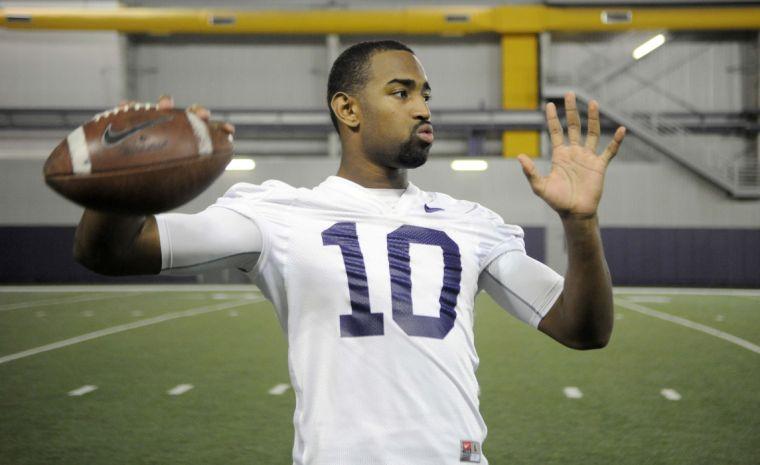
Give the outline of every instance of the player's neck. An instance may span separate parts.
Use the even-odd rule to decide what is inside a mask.
[[[344,156],[341,161],[337,176],[347,179],[366,188],[406,189],[408,184],[406,169],[400,169],[384,167],[365,162],[361,163],[353,163]]]

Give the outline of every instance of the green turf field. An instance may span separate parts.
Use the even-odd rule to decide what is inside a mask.
[[[291,464],[293,390],[282,391],[288,382],[286,344],[270,306],[253,289],[229,288],[122,288],[81,287],[33,289],[0,288],[0,464]],[[480,358],[481,407],[490,431],[483,448],[491,464],[711,464],[759,464],[760,456],[760,291],[739,293],[650,290],[619,290],[616,296],[616,325],[611,344],[602,351],[579,352],[566,349],[509,316],[482,293],[477,304],[476,337]],[[167,392],[183,384],[193,388],[175,396]],[[569,399],[564,391],[574,386],[583,396]],[[87,385],[97,389],[77,396],[68,394]]]

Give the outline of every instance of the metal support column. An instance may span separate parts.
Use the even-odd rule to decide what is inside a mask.
[[[510,34],[502,36],[501,42],[502,58],[502,102],[504,110],[536,110],[539,106],[539,79],[538,38],[536,34]],[[503,132],[502,141],[502,153],[504,157],[515,157],[522,153],[535,157],[540,156],[540,132],[535,130],[512,130]]]
[[[327,56],[326,71],[329,79],[329,73],[333,63],[338,57],[340,53],[340,37],[336,34],[328,34],[326,37],[326,46]],[[341,149],[339,135],[331,128],[328,133],[327,138],[327,146],[328,156],[334,158],[339,158],[341,155]]]

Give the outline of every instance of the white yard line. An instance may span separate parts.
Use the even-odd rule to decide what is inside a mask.
[[[737,296],[760,297],[760,289],[719,289],[697,288],[658,288],[636,287],[619,287],[614,289],[614,293],[622,295],[631,294],[644,294],[673,295],[688,295],[711,296]]]
[[[271,395],[281,395],[285,393],[290,387],[290,385],[288,384],[277,384],[267,392]]]
[[[91,385],[84,385],[84,386],[68,392],[68,395],[73,397],[82,396],[91,392],[95,391],[97,388],[97,386]]]
[[[198,292],[235,292],[240,291],[259,292],[255,285],[223,285],[201,284],[150,284],[146,285],[122,284],[118,285],[30,285],[0,286],[0,293],[35,293],[104,292],[179,292],[183,291]],[[720,289],[698,288],[668,288],[646,287],[618,287],[613,290],[617,294],[647,294],[737,296],[760,297],[760,289]]]
[[[672,389],[667,388],[663,388],[660,393],[663,397],[668,400],[675,401],[681,400],[682,396],[676,391]]]
[[[635,294],[630,294],[626,296],[628,301],[639,303],[669,303],[672,301],[671,297],[663,295],[657,295]]]
[[[633,302],[618,298],[615,300],[615,304],[630,310],[667,321],[717,337],[756,353],[760,354],[760,347],[748,341],[733,335],[699,323],[694,322],[690,320],[655,310]]]
[[[192,292],[223,292],[227,291],[232,292],[242,291],[253,292],[258,292],[258,288],[253,284],[247,285],[230,285],[178,284],[173,285],[161,284],[141,285],[126,284],[122,285],[40,285],[18,286],[0,286],[0,293],[44,293],[95,292],[181,292],[185,291]]]
[[[191,384],[181,384],[176,386],[168,391],[167,390],[167,394],[174,396],[182,395],[183,394],[191,390],[194,386]]]
[[[108,294],[104,295],[88,295],[72,297],[51,298],[31,301],[21,302],[10,304],[0,305],[0,312],[4,311],[39,307],[43,306],[68,304],[75,303],[112,299],[120,297],[131,297],[137,294],[127,294],[125,293],[121,295]]]
[[[0,364],[72,345],[105,336],[151,325],[175,319],[193,316],[216,311],[228,309],[262,301],[263,299],[251,300],[229,302],[208,306],[199,307],[177,312],[170,313],[151,318],[107,328],[49,344],[13,354],[0,357]]]
[[[580,389],[576,387],[572,386],[568,386],[563,389],[563,392],[566,397],[570,399],[579,399],[583,397],[583,395]]]

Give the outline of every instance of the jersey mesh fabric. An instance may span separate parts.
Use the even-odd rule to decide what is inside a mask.
[[[483,443],[487,429],[479,412],[479,389],[475,374],[479,361],[474,345],[473,308],[480,274],[499,255],[524,254],[523,232],[519,227],[505,224],[498,215],[475,203],[457,200],[443,194],[423,192],[411,183],[396,202],[388,202],[353,182],[332,176],[314,189],[297,189],[278,181],[268,181],[260,185],[236,184],[212,207],[232,210],[256,223],[262,235],[261,257],[249,275],[273,303],[288,340],[288,358],[291,381],[296,395],[294,464],[378,464],[459,465],[462,440]]]
[[[264,235],[264,249],[255,270],[256,282],[275,304],[289,343],[289,368],[296,396],[294,464],[436,464],[459,463],[461,440],[482,442],[487,431],[479,412],[478,385],[474,374],[478,364],[472,329],[474,300],[479,274],[493,257],[508,250],[524,250],[521,228],[505,225],[496,215],[479,205],[421,191],[411,184],[396,204],[389,207],[357,184],[333,176],[313,190],[296,189],[279,182],[267,182],[260,186],[236,185],[216,204],[254,219]],[[355,324],[354,330],[341,323],[368,309],[373,321]],[[414,304],[414,294],[440,296],[434,308]],[[458,292],[444,291],[446,278],[456,274]],[[443,312],[445,297],[453,301],[454,317]],[[446,252],[459,258],[446,272]]]

